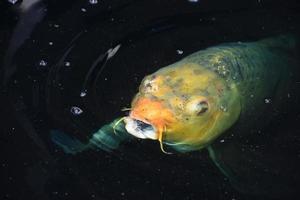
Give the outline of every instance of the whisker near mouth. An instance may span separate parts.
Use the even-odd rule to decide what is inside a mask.
[[[129,117],[128,117],[124,119],[124,120],[126,124],[125,129],[126,127],[127,132],[136,137],[143,139],[151,139],[156,140],[157,138],[156,129],[151,124],[143,122],[144,121],[139,120]]]

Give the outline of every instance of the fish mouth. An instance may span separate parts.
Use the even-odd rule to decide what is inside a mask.
[[[129,134],[130,134],[138,138],[145,139],[149,139],[156,140],[158,139],[158,135],[156,129],[153,125],[148,122],[144,121],[130,117],[127,117],[124,119],[125,125],[126,123],[125,128]]]

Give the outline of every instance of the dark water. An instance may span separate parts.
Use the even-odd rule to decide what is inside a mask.
[[[130,1],[98,0],[98,4],[91,4],[88,0],[74,1],[40,1],[27,8],[25,4],[31,2],[25,0],[14,5],[5,1],[0,2],[0,14],[1,102],[0,107],[1,121],[0,132],[1,154],[0,166],[2,174],[0,199],[234,199],[292,199],[292,196],[281,196],[240,192],[233,188],[226,177],[218,170],[208,156],[206,151],[187,154],[163,155],[157,143],[149,141],[135,141],[112,153],[100,151],[87,151],[73,156],[66,154],[50,141],[49,130],[58,129],[75,136],[85,142],[91,134],[105,124],[118,117],[126,115],[121,109],[128,107],[143,77],[196,51],[222,42],[249,41],[282,33],[299,31],[299,2],[293,1],[249,0],[245,1],[231,0],[226,1],[210,0],[201,0],[194,2],[186,0],[168,1]],[[279,150],[287,151],[287,155],[294,155],[292,162],[282,164],[299,166],[300,142],[299,135],[295,134],[292,139],[282,140]],[[279,129],[299,134],[299,116],[291,116]],[[290,183],[294,188],[296,183]]]

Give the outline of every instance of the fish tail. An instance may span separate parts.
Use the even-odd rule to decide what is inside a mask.
[[[122,142],[130,140],[133,138],[130,134],[128,134],[125,128],[125,125],[123,121],[124,118],[119,118],[110,123],[103,126],[100,129],[93,133],[87,144],[83,143],[77,139],[58,130],[51,130],[51,140],[57,145],[62,148],[65,153],[70,154],[75,154],[83,151],[87,149],[100,149],[105,151],[110,152],[117,149]]]
[[[81,152],[85,150],[89,147],[88,145],[84,144],[77,139],[62,132],[58,130],[51,130],[51,140],[57,145],[62,148],[65,153],[70,154],[75,154]]]

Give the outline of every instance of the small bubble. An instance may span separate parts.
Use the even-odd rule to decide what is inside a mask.
[[[87,91],[85,90],[80,93],[80,97],[85,97],[87,95]]]
[[[59,28],[59,25],[58,24],[54,24],[55,29],[56,28]]]
[[[92,4],[97,4],[98,2],[98,0],[89,0],[89,3]]]
[[[44,60],[41,60],[39,63],[40,66],[46,66],[47,64],[48,63]]]
[[[18,0],[8,0],[9,3],[13,4],[17,3]]]
[[[67,63],[66,61],[64,65],[67,67],[68,67],[72,64],[71,63],[67,61]]]
[[[197,1],[199,0],[188,0],[188,2],[195,3],[199,2]]]
[[[271,103],[271,99],[266,98],[265,100],[264,100],[266,104],[267,104]]]
[[[252,98],[255,96],[252,94],[249,96]]]
[[[176,49],[177,54],[182,55],[183,54],[183,50],[178,49],[177,51]]]
[[[287,95],[288,98],[291,98],[289,97],[291,96],[289,92]]]
[[[223,138],[221,141],[220,139],[220,143],[224,143],[225,141]]]
[[[88,11],[84,8],[81,8],[82,13],[83,12],[84,12]]]
[[[53,42],[50,41],[49,44],[51,47],[53,44]]]
[[[83,113],[83,110],[81,108],[74,106],[70,108],[72,109],[70,110],[72,114],[77,115],[79,115]]]

